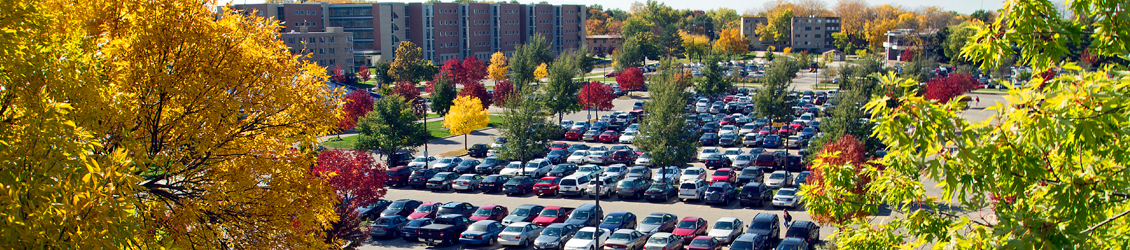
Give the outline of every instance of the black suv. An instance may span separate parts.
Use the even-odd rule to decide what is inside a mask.
[[[784,237],[789,238],[798,238],[803,240],[810,245],[815,245],[820,241],[819,236],[820,232],[820,227],[814,223],[810,221],[793,221],[789,226]]]
[[[433,177],[438,171],[434,169],[418,169],[412,173],[409,179],[408,183],[411,187],[416,188],[423,188],[427,186],[427,181]]]
[[[778,215],[770,213],[757,213],[749,223],[749,227],[746,231],[747,234],[757,234],[766,236],[774,240],[771,241],[778,241],[781,239],[780,234],[780,227],[781,223],[780,218]]]
[[[739,202],[742,207],[752,206],[763,207],[770,203],[774,194],[774,190],[760,182],[750,182],[743,186],[739,195]]]
[[[480,143],[478,144],[473,144],[468,150],[468,155],[472,157],[485,157],[489,149],[488,145]]]

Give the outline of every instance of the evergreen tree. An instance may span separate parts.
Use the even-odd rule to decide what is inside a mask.
[[[673,72],[682,71],[669,60],[663,60],[661,64],[660,73],[653,78],[652,85],[647,89],[651,99],[645,102],[644,109],[647,114],[640,124],[640,134],[633,143],[650,154],[653,163],[658,166],[673,166],[680,167],[690,161],[694,156],[699,145],[694,133],[682,117],[684,108],[687,103],[686,89],[677,82]]]
[[[431,109],[441,116],[445,116],[453,104],[453,101],[456,97],[457,93],[454,81],[446,74],[438,74],[433,86],[433,90],[431,98]]]
[[[732,83],[722,75],[724,70],[724,68],[718,63],[722,60],[722,56],[718,54],[712,54],[707,57],[704,70],[702,72],[703,76],[699,83],[695,87],[695,91],[700,94],[710,95],[711,96],[718,95],[723,93],[732,87]]]

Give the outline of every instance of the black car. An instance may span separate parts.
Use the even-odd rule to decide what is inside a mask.
[[[506,195],[510,195],[517,194],[524,195],[529,193],[533,191],[533,187],[537,181],[531,177],[527,176],[518,176],[511,179],[503,185],[503,191]]]
[[[556,149],[558,150],[553,150],[549,152],[545,158],[547,160],[551,163],[554,164],[559,164],[565,162],[566,158],[570,155],[570,151],[563,149]]]
[[[359,215],[361,220],[372,220],[378,218],[381,213],[389,207],[392,202],[384,199],[380,199],[373,203],[357,208],[357,211]]]
[[[478,160],[472,159],[468,159],[470,160],[465,160],[461,162],[454,168],[454,172],[461,174],[475,173],[476,167],[482,163]]]
[[[803,157],[800,155],[787,155],[785,162],[786,170],[791,171],[802,171],[807,170],[803,163]]]
[[[778,243],[777,249],[810,249],[811,245],[804,241],[804,239],[796,238],[787,238]]]
[[[749,167],[741,170],[737,177],[737,183],[734,184],[740,186],[752,182],[763,182],[765,173],[763,168],[759,167]]]
[[[442,205],[439,209],[436,216],[437,218],[441,217],[445,215],[460,215],[466,217],[471,215],[478,208],[467,202],[450,202]]]
[[[510,177],[503,175],[499,175],[495,174],[483,178],[480,183],[480,188],[483,193],[494,192],[498,192],[502,190],[505,183],[507,183],[510,179]]]
[[[426,187],[428,180],[438,173],[438,170],[432,169],[418,169],[413,172],[409,178],[408,184],[414,188],[422,188]]]
[[[554,177],[565,177],[571,175],[577,171],[579,167],[575,164],[560,164],[553,167],[547,176]]]
[[[743,234],[734,240],[730,245],[729,250],[770,250],[772,243],[767,236],[758,234]]]
[[[785,234],[785,238],[797,238],[801,239],[810,245],[816,245],[820,240],[820,227],[813,222],[809,221],[793,221],[789,226]]]
[[[710,204],[718,204],[727,205],[737,198],[737,191],[730,183],[726,182],[717,182],[710,184],[707,189],[705,196],[704,194],[705,203]]]
[[[665,202],[669,200],[673,197],[677,197],[679,191],[677,187],[667,182],[654,182],[650,188],[646,190],[644,194],[645,198],[649,201],[658,202]]]
[[[774,241],[780,240],[780,227],[781,223],[780,218],[778,215],[771,213],[757,213],[749,223],[749,227],[746,231],[747,234],[755,234],[767,236]]]
[[[409,221],[406,225],[402,227],[401,232],[402,237],[407,241],[418,241],[418,230],[423,227],[427,226],[431,224],[433,220],[432,218],[420,218],[418,219],[414,219]]]
[[[775,190],[765,185],[761,182],[750,182],[743,186],[739,195],[739,202],[742,207],[752,206],[759,207],[763,207],[771,203],[772,198]]]
[[[726,156],[722,154],[714,154],[707,157],[704,161],[705,164],[708,169],[723,168],[732,168],[732,161]]]
[[[802,171],[798,174],[797,174],[793,181],[793,185],[799,187],[803,185],[807,184],[807,178],[811,175],[811,171]]]
[[[487,157],[480,163],[475,167],[475,172],[481,175],[486,175],[495,174],[499,173],[502,169],[509,162],[502,160],[496,158],[498,157]]]
[[[704,133],[717,133],[719,128],[718,124],[717,123],[709,122],[714,120],[714,118],[710,116],[705,116],[700,115],[700,120],[704,121],[708,121],[701,127],[701,131]]]
[[[490,149],[488,145],[480,143],[478,144],[472,144],[468,150],[468,156],[473,157],[485,157],[487,153],[488,150]]]
[[[735,134],[724,134],[718,138],[718,144],[721,146],[731,147],[735,145],[738,138]]]
[[[397,215],[406,217],[414,212],[415,209],[423,203],[417,200],[406,199],[402,199],[393,202],[389,205],[387,209],[380,213],[382,217],[383,216]]]
[[[410,162],[415,158],[409,151],[402,149],[388,156],[390,163],[394,166],[401,166],[406,165]]]
[[[717,144],[718,142],[718,135],[713,132],[705,132],[699,139],[700,144],[703,146],[712,146]],[[703,130],[705,131],[706,127],[704,126]]]

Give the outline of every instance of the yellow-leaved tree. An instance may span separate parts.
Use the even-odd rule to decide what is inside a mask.
[[[740,28],[731,28],[729,29],[724,29],[720,32],[719,37],[714,43],[713,47],[714,51],[723,53],[729,56],[736,54],[743,54],[748,52],[749,44],[742,34]]]
[[[335,217],[335,191],[308,171],[315,160],[311,150],[318,136],[330,133],[340,114],[340,92],[325,89],[326,68],[299,61],[278,38],[279,22],[225,10],[217,15],[215,1],[168,0],[128,1],[0,0],[0,76],[0,215],[0,249],[46,248],[65,249],[137,248],[244,248],[321,249],[339,246],[343,241],[325,240],[321,234]]]
[[[691,34],[680,30],[679,33],[682,39],[682,44],[684,48],[684,54],[688,59],[693,58],[697,58],[697,60],[701,62],[701,56],[708,53],[710,48],[710,39],[703,35]]]
[[[536,79],[539,79],[536,81],[540,81],[541,78],[544,78],[548,76],[548,65],[545,63],[541,63],[535,70],[534,75]]]
[[[499,51],[492,54],[492,55],[488,69],[488,73],[489,77],[497,82],[507,79],[507,72],[509,74],[508,59],[503,53]]]
[[[787,56],[789,56],[791,52],[792,48],[790,47],[785,47],[782,51],[783,54]]]
[[[478,129],[484,128],[488,125],[490,112],[483,108],[479,99],[470,95],[464,95],[455,99],[452,107],[443,122],[444,127],[448,129],[451,135],[464,135],[465,139],[465,149],[467,142],[467,134]]]

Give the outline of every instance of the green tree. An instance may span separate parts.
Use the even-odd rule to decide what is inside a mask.
[[[552,55],[549,49],[549,45],[543,37],[539,34],[535,34],[527,43],[516,47],[513,57],[510,58],[509,69],[513,80],[517,90],[522,90],[537,79],[534,73],[538,66],[543,63],[547,63],[552,61]]]
[[[641,50],[641,42],[635,38],[626,38],[622,46],[615,51],[612,56],[614,71],[622,72],[629,67],[637,67],[642,65],[644,57]]]
[[[390,84],[388,86],[393,85],[395,79],[391,77],[388,73],[392,63],[384,61],[380,61],[382,62],[377,62],[371,70],[371,71],[377,75],[377,79],[381,85],[382,88],[386,86],[385,84]]]
[[[445,116],[450,109],[457,94],[455,83],[448,74],[438,74],[438,75],[434,82],[431,98],[431,110],[435,112],[441,116]]]
[[[640,124],[640,134],[633,143],[637,145],[646,152],[650,154],[653,164],[660,166],[681,166],[692,160],[699,145],[693,131],[683,119],[683,109],[687,103],[687,95],[684,87],[676,81],[675,72],[681,71],[670,59],[661,61],[659,74],[654,77],[651,85],[648,89],[650,99],[645,102],[644,109],[647,113]]]
[[[796,62],[788,57],[782,56],[781,59],[772,62],[768,69],[764,78],[764,84],[752,98],[752,102],[756,108],[756,111],[759,117],[768,117],[772,119],[777,119],[785,117],[791,113],[790,100],[787,99],[788,95],[789,87],[793,78],[789,72],[795,72],[792,68],[800,68],[795,66]]]
[[[548,75],[548,82],[543,88],[546,101],[545,106],[548,111],[557,115],[560,122],[563,118],[563,114],[582,110],[577,97],[578,93],[582,85],[572,80],[581,72],[578,68],[579,60],[585,60],[584,51],[571,51],[559,56],[556,62],[549,66]]]
[[[962,24],[947,27],[950,32],[942,46],[944,50],[944,55],[950,59],[951,63],[968,62],[969,61],[960,57],[961,50],[975,33],[974,24],[969,22],[963,22]]]
[[[768,17],[768,24],[759,24],[755,31],[758,35],[760,37],[774,41],[790,41],[790,38],[792,26],[793,10],[789,9]]]
[[[358,150],[377,150],[383,154],[388,155],[398,150],[405,149],[411,151],[413,147],[423,145],[428,137],[426,129],[416,122],[419,118],[412,110],[412,106],[402,97],[393,94],[375,101],[373,110],[360,119],[356,127],[359,135],[354,148]],[[390,161],[389,166],[394,165]]]
[[[621,34],[625,40],[639,37],[645,34],[650,34],[655,26],[655,24],[650,21],[639,15],[629,18],[623,22],[621,30]]]
[[[401,41],[395,52],[395,58],[386,72],[387,76],[399,82],[404,81],[412,82],[418,80],[417,75],[418,67],[421,63],[421,49],[413,43],[409,41]]]
[[[723,93],[732,87],[732,83],[722,75],[725,70],[719,63],[722,59],[721,54],[712,54],[707,57],[704,68],[702,71],[703,76],[695,86],[695,90],[697,93],[712,96],[718,95]]]
[[[546,152],[547,147],[560,132],[560,127],[552,123],[548,119],[549,112],[544,108],[545,96],[534,94],[532,90],[527,88],[511,96],[511,100],[507,101],[517,106],[501,114],[503,122],[499,125],[502,136],[506,137],[507,141],[500,150],[501,158],[506,159],[525,162],[535,159],[539,155]]]

